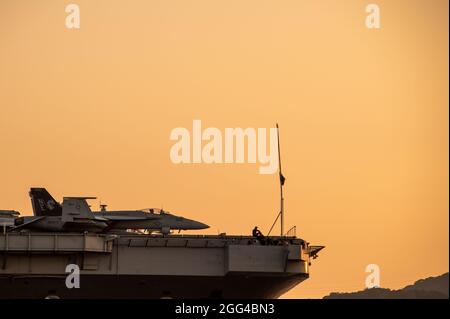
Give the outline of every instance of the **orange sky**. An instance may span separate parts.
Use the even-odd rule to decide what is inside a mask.
[[[286,176],[286,228],[297,224],[297,235],[313,243],[327,246],[312,266],[310,279],[288,293],[285,297],[306,298],[320,297],[332,291],[350,291],[364,289],[365,266],[374,262],[380,266],[382,287],[399,288],[418,279],[448,271],[448,52],[448,0],[403,0],[373,1],[381,6],[381,30],[369,30],[364,25],[366,1],[319,0],[157,0],[126,0],[70,1],[81,6],[81,30],[65,29],[65,1],[0,0],[0,209],[18,209],[24,214],[32,213],[27,193],[29,186],[45,186],[60,199],[64,195],[96,195],[112,209],[158,206],[212,225],[208,233],[248,234],[256,224],[266,233],[278,211],[277,175],[259,175],[256,164],[176,165],[169,160],[170,132],[175,127],[191,128],[193,119],[201,119],[203,125],[223,129],[227,127],[271,127],[280,122],[284,171]]]

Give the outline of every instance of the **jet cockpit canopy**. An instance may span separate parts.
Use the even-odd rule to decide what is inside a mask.
[[[157,214],[164,215],[162,214],[172,215],[168,212],[163,210],[164,209],[156,208],[145,208],[140,210],[146,213],[153,214]]]

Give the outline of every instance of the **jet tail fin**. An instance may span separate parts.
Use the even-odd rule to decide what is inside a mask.
[[[48,192],[45,188],[31,188],[29,194],[31,199],[33,210],[34,216],[62,216],[62,207]]]
[[[77,218],[90,219],[96,219],[95,215],[92,212],[86,200],[87,199],[96,199],[91,197],[66,197],[63,199],[62,212],[62,217],[63,221],[72,221]]]

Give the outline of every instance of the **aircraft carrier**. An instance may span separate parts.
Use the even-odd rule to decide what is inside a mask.
[[[310,261],[322,247],[309,245],[304,240],[293,237],[269,237],[266,244],[261,244],[255,237],[247,236],[159,235],[131,234],[57,233],[5,232],[0,236],[0,298],[132,298],[136,299],[151,298],[276,298],[309,277]],[[66,288],[66,267],[70,264],[76,264],[80,270],[79,288]]]
[[[265,236],[255,227],[251,236],[203,235],[175,235],[174,231],[206,229],[209,225],[158,209],[107,211],[105,205],[101,205],[101,211],[93,212],[87,201],[90,197],[64,197],[61,204],[44,188],[31,188],[29,193],[34,215],[20,217],[20,212],[9,210],[0,210],[0,225],[3,231],[0,235],[0,299],[36,298],[119,299],[198,298],[276,298],[309,277],[309,268],[311,261],[323,247],[314,246],[295,236]]]

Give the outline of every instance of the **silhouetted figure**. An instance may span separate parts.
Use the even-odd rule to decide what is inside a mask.
[[[265,243],[265,239],[263,235],[260,230],[259,230],[257,226],[256,225],[252,232],[252,236],[257,238],[260,242],[260,243],[264,245]]]

